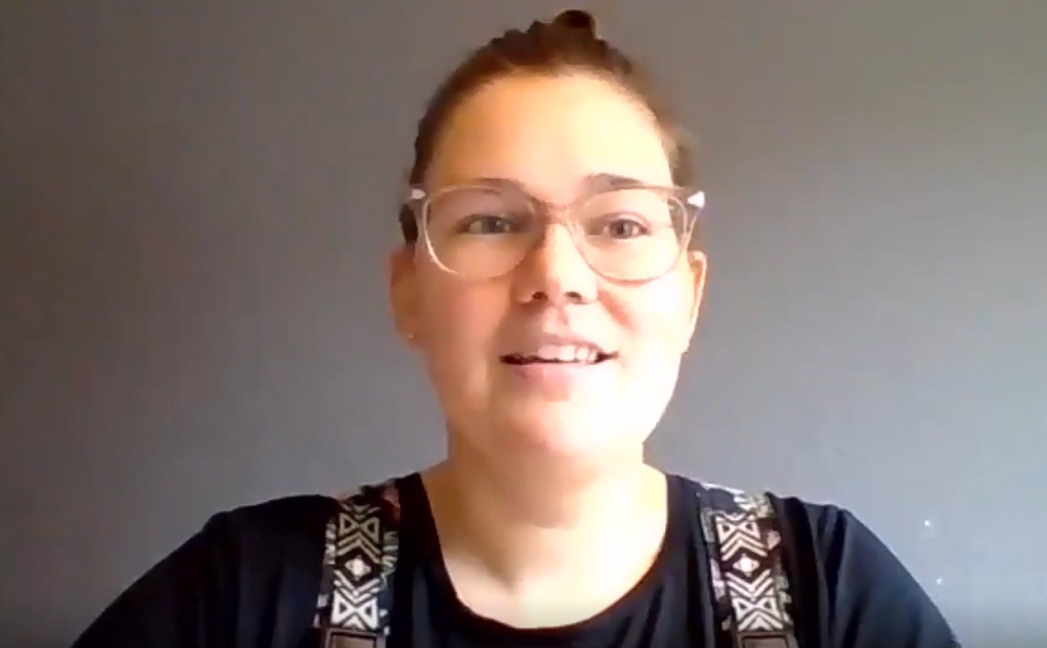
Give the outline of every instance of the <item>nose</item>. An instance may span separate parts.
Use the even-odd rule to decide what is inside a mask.
[[[545,302],[559,306],[571,303],[588,303],[596,300],[598,289],[598,278],[578,249],[568,229],[562,224],[555,223],[548,226],[518,269],[514,282],[514,296],[519,303]]]

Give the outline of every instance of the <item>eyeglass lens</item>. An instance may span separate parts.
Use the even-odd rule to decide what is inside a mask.
[[[581,255],[596,272],[622,280],[640,280],[655,277],[667,271],[678,259],[688,228],[688,212],[683,202],[677,197],[653,188],[629,188],[600,192],[575,205],[558,218],[536,200],[511,192],[480,187],[458,187],[435,194],[429,200],[424,213],[427,235],[435,260],[451,272],[473,278],[488,278],[510,272],[542,241],[551,218],[562,222],[568,228]]]

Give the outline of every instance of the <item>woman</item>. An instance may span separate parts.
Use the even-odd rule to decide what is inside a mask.
[[[202,530],[122,594],[79,639],[76,648],[373,646],[405,647],[569,646],[599,648],[754,646],[937,648],[957,645],[947,623],[907,571],[871,532],[846,511],[789,498],[732,496],[645,464],[643,445],[663,414],[694,332],[707,270],[694,230],[702,195],[691,188],[687,154],[668,116],[625,56],[595,35],[590,15],[568,10],[552,21],[505,33],[471,55],[438,90],[419,126],[407,198],[400,219],[406,243],[391,256],[391,300],[398,332],[423,358],[446,415],[447,457],[441,464],[368,490],[342,503],[322,496],[287,498],[218,514]]]

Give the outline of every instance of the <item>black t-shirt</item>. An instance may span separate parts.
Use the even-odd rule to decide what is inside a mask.
[[[200,531],[121,594],[79,638],[73,648],[311,648],[320,644],[311,630],[321,576],[325,524],[337,507],[334,498],[298,495],[217,514]],[[434,524],[419,474],[398,479],[401,509],[399,558],[394,579],[389,648],[488,648],[492,646],[598,648],[717,648],[711,584],[694,483],[679,476],[669,476],[669,517],[663,549],[649,571],[631,591],[598,616],[567,627],[519,630],[475,614],[458,601],[442,560]],[[854,515],[837,507],[772,496],[783,540],[785,566],[795,607],[793,612],[799,648],[953,648],[959,645],[942,614],[894,555]]]

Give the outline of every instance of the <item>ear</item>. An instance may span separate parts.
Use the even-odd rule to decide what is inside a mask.
[[[688,252],[688,264],[689,268],[688,279],[690,283],[688,287],[692,293],[692,299],[688,321],[684,333],[684,352],[688,349],[694,337],[704,294],[708,265],[708,258],[702,251],[694,250]]]
[[[395,326],[398,334],[405,343],[413,347],[419,331],[417,276],[415,265],[413,245],[402,245],[390,255],[388,272],[390,305]]]

